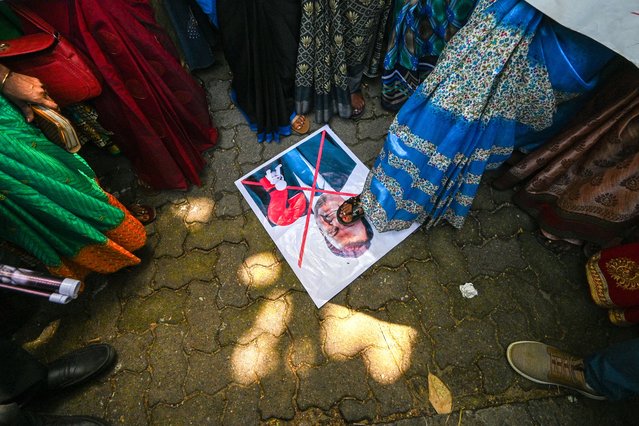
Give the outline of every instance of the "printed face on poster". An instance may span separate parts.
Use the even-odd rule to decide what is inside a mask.
[[[340,224],[336,217],[337,210],[344,200],[361,192],[369,171],[327,125],[236,181],[237,186],[317,306],[321,307],[416,229],[417,225],[403,231],[378,233],[366,219],[347,226]]]

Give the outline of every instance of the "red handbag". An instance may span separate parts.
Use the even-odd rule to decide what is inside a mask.
[[[23,5],[11,2],[10,5],[15,13],[33,26],[37,32],[25,35],[16,39],[0,41],[0,63],[19,73],[38,78],[43,82],[50,97],[61,106],[79,102],[98,96],[101,92],[100,82],[89,60],[52,27],[37,15]]]

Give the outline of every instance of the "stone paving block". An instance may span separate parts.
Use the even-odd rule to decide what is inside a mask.
[[[426,249],[427,239],[424,233],[418,230],[409,236],[380,260],[375,264],[392,268],[396,268],[402,265],[409,260],[425,260],[429,258],[430,254],[428,250]]]
[[[203,394],[197,394],[188,397],[183,403],[174,406],[165,404],[159,404],[154,407],[151,412],[151,424],[162,424],[180,426],[194,425],[193,426],[222,424],[222,416],[224,411],[225,403],[224,398],[222,394],[211,395]]]
[[[291,364],[295,367],[305,364],[309,366],[316,366],[326,362],[321,346],[323,340],[320,333],[321,327],[319,318],[317,314],[317,309],[308,295],[304,292],[295,291],[291,293],[288,298],[291,312],[291,318],[286,327],[292,338],[291,348],[289,352]]]
[[[372,391],[373,396],[379,403],[379,409],[378,414],[383,418],[395,414],[404,413],[410,410],[413,406],[413,399],[409,390],[406,384],[403,380],[399,380],[393,383],[383,385],[373,380],[369,380],[369,385]]]
[[[447,286],[452,296],[452,312],[454,317],[458,320],[462,320],[467,317],[484,318],[497,308],[508,310],[513,310],[517,307],[512,298],[509,297],[511,289],[510,283],[505,282],[498,276],[494,278],[489,276],[480,276],[473,279],[472,283],[477,291],[478,295],[470,299],[463,297],[459,289],[459,285],[455,284]]]
[[[385,137],[388,132],[388,129],[394,117],[390,116],[383,116],[374,120],[360,120],[357,124],[357,135],[359,140],[368,139],[372,139],[377,140]]]
[[[113,391],[111,385],[107,377],[102,377],[97,380],[82,386],[81,389],[70,389],[62,393],[58,391],[53,396],[51,392],[46,393],[46,398],[42,401],[35,400],[25,409],[39,413],[48,413],[56,415],[68,415],[81,414],[90,415],[98,417],[104,417]],[[5,423],[6,418],[3,418],[3,423],[7,425],[13,425],[13,423]]]
[[[115,291],[104,291],[104,289],[89,299],[93,307],[90,318],[80,326],[81,331],[80,336],[85,341],[108,340],[116,336],[118,332],[117,327],[117,322],[121,312],[121,308],[119,300]]]
[[[490,318],[494,321],[497,331],[497,339],[504,353],[509,344],[515,341],[524,340],[538,340],[543,338],[543,336],[534,335],[528,324],[528,318],[522,311],[511,311],[499,308],[490,314]]]
[[[368,396],[369,388],[365,380],[366,374],[365,367],[360,359],[346,359],[338,361],[330,361],[318,367],[301,366],[297,372],[300,382],[297,398],[297,405],[302,411],[316,406],[326,411],[345,398],[352,398],[363,400]]]
[[[185,348],[188,350],[197,350],[205,352],[212,352],[218,349],[219,346],[216,340],[217,332],[221,324],[221,319],[219,310],[216,303],[216,298],[218,287],[216,283],[200,281],[195,281],[189,284],[185,310],[186,320],[189,326],[188,333],[184,338]]]
[[[364,401],[360,401],[352,399],[344,399],[339,404],[339,410],[342,416],[347,423],[353,423],[363,421],[369,421],[375,418],[376,414],[376,402],[371,399]]]
[[[491,189],[489,185],[482,181],[479,186],[476,194],[473,200],[471,210],[474,212],[493,211],[497,206],[493,199]]]
[[[500,358],[485,357],[478,360],[477,364],[482,374],[483,388],[486,393],[495,395],[504,393],[511,385],[516,374],[508,364],[505,356],[498,357]],[[505,354],[505,350],[502,354],[496,353],[496,356]]]
[[[358,144],[357,133],[357,123],[352,120],[331,120],[330,127],[339,138],[348,146],[352,149],[352,145]]]
[[[477,212],[471,211],[470,215],[467,217],[461,230],[454,233],[454,243],[460,247],[467,245],[481,246],[485,241],[481,233],[481,226],[479,221],[476,216]]]
[[[513,268],[523,269],[527,266],[522,257],[519,246],[516,240],[512,239],[505,240],[497,239],[491,239],[483,247],[467,246],[464,247],[463,252],[468,260],[468,269],[471,275],[475,276],[479,274],[492,274],[504,272],[506,269]],[[499,256],[487,256],[487,253],[499,253]]]
[[[176,404],[180,402],[185,398],[182,389],[187,372],[186,356],[183,350],[182,343],[184,336],[184,328],[179,326],[165,325],[160,325],[154,330],[155,340],[149,350],[149,361],[151,368],[151,382],[149,387],[148,398],[149,405],[153,406],[160,402],[171,404]]]
[[[185,318],[183,313],[186,296],[185,292],[166,289],[161,289],[147,298],[136,298],[127,300],[124,304],[122,314],[119,320],[118,325],[121,330],[141,333],[157,324],[176,324],[184,322]]]
[[[214,272],[219,281],[219,289],[217,297],[217,302],[219,307],[230,306],[241,307],[249,303],[247,295],[247,288],[250,283],[243,280],[241,275],[243,263],[246,257],[247,249],[245,245],[241,244],[223,244],[217,248],[221,261],[216,264]]]
[[[475,407],[480,403],[476,396],[481,392],[481,372],[478,366],[472,363],[461,366],[452,366],[442,371],[435,370],[431,372],[441,379],[451,391],[453,398],[453,410],[458,410],[462,408]]]
[[[178,259],[170,258],[162,258],[157,260],[158,269],[154,279],[154,288],[160,288],[164,287],[174,289],[178,289],[195,280],[210,282],[214,280],[216,267],[219,258],[217,250],[208,252],[193,250]]]
[[[259,408],[262,420],[276,419],[279,420],[292,420],[296,413],[294,401],[297,384],[297,379],[286,363],[286,355],[285,350],[281,350],[278,356],[278,361],[279,365],[271,372],[260,379],[260,384],[263,391],[263,394],[259,402]],[[291,346],[292,342],[285,334],[280,339],[279,345],[281,349]]]
[[[283,139],[279,142],[262,143],[262,152],[260,157],[255,159],[253,168],[254,168],[265,162],[266,162],[303,139],[306,135],[302,136],[292,135],[291,136]],[[255,134],[253,134],[253,143],[257,143]],[[311,127],[311,133],[314,131],[313,126]],[[251,170],[247,170],[247,172]]]
[[[227,405],[224,412],[223,421],[223,425],[236,426],[244,426],[258,423],[260,418],[258,410],[258,402],[260,398],[260,391],[257,385],[246,387],[232,385],[226,392]]]
[[[277,258],[272,252],[265,252],[257,256],[249,256],[247,263],[252,261],[255,257],[261,258],[270,257],[277,259],[277,263],[267,266],[254,265],[253,267],[248,269],[251,279],[251,284],[248,290],[249,298],[254,300],[260,297],[273,300],[281,297],[293,290],[298,291],[305,291],[300,281],[286,262]]]
[[[264,252],[270,252],[275,249],[275,245],[255,214],[251,212],[246,215],[246,221],[245,225],[242,229],[242,234],[249,247],[249,254],[252,255]]]
[[[242,229],[245,223],[245,219],[242,215],[237,217],[226,219],[216,219],[210,223],[205,224],[197,223],[188,226],[188,231],[185,243],[185,247],[187,251],[195,249],[199,249],[207,251],[225,242],[234,243],[240,243],[243,238],[243,233]]]
[[[216,394],[231,384],[233,380],[231,361],[232,347],[225,347],[212,354],[205,353],[197,351],[192,351],[188,356],[188,369],[185,381],[184,388],[187,394],[191,394],[201,392],[212,395]],[[211,367],[216,365],[216,369]]]
[[[510,206],[503,206],[493,211],[480,211],[476,216],[480,224],[482,234],[486,239],[497,238],[504,240],[513,238],[519,233],[524,231],[524,226],[531,222],[522,220],[525,214],[517,208],[509,205]]]
[[[215,192],[224,191],[235,191],[234,181],[241,176],[236,163],[238,152],[234,149],[230,149],[228,150],[214,150],[213,161],[212,161],[215,165],[215,183],[213,189]]]
[[[262,143],[258,143],[256,139],[256,134],[247,127],[241,126],[236,137],[239,150],[239,154],[237,158],[238,163],[243,164],[247,163],[257,166],[262,163],[262,152],[264,144]]]
[[[536,289],[536,280],[530,272],[524,271],[519,272],[514,272],[504,277],[505,282],[510,286],[512,298],[526,315],[528,319],[528,329],[533,335],[542,337],[546,339],[550,338],[561,339],[565,332],[561,329],[558,315],[553,303],[550,303],[550,295],[541,293]]]
[[[438,277],[445,282],[460,282],[460,284],[467,282],[470,275],[466,267],[467,263],[462,251],[454,242],[456,230],[448,225],[429,230],[427,234],[427,248],[438,266]]]
[[[113,377],[114,389],[113,395],[108,405],[108,413],[107,420],[110,420],[112,424],[133,425],[141,425],[148,424],[146,408],[147,395],[151,382],[151,377],[150,373],[146,371],[138,373],[123,371]],[[76,413],[86,413],[83,409]]]
[[[115,367],[116,372],[123,370],[140,373],[148,368],[147,352],[148,348],[153,340],[153,336],[149,331],[142,334],[123,333],[117,336],[111,343],[117,351],[117,363]]]
[[[220,127],[224,129],[233,129],[239,125],[246,124],[246,121],[240,110],[234,107],[235,106],[230,106],[229,109],[219,110],[213,112],[212,116],[214,125],[218,127],[218,132],[220,129]],[[235,145],[230,141],[225,141],[221,148],[227,148]]]
[[[450,365],[465,367],[471,365],[479,356],[500,353],[502,352],[495,339],[495,331],[494,327],[491,323],[475,319],[468,318],[451,328],[443,328],[433,329],[429,332],[437,348],[435,352],[435,360],[439,368],[443,369]],[[455,342],[465,341],[464,345],[460,345]]]
[[[242,201],[241,196],[237,193],[223,193],[223,197],[216,202],[214,211],[217,218],[230,218],[241,215],[243,212]],[[231,190],[235,190],[235,186],[233,185]]]
[[[421,323],[425,330],[433,328],[449,327],[454,325],[449,292],[444,286],[435,282],[430,282],[426,279],[420,279],[420,277],[431,277],[437,266],[432,262],[424,263],[412,262],[406,266],[411,273],[410,289],[417,299],[419,304],[417,308]]]
[[[348,304],[356,309],[360,309],[364,308],[374,310],[378,309],[391,300],[405,300],[409,298],[408,284],[409,276],[408,272],[404,267],[397,270],[391,270],[387,268],[375,268],[366,272],[348,287]]]
[[[109,281],[116,287],[121,297],[126,299],[132,297],[145,297],[150,295],[153,291],[153,281],[156,271],[156,265],[154,259],[146,259],[141,264],[118,273],[109,277]]]
[[[154,258],[159,258],[164,256],[177,257],[183,255],[183,244],[187,233],[186,226],[182,218],[179,214],[179,207],[170,204],[160,208],[157,213],[156,230],[159,236],[159,241],[154,253]]]
[[[230,81],[224,80],[212,80],[207,83],[207,89],[209,93],[215,94],[214,96],[210,96],[209,103],[209,110],[212,111],[224,110],[229,109],[232,104],[230,98],[228,94],[230,90]]]

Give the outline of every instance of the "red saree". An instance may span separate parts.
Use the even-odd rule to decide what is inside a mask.
[[[173,49],[169,39],[156,22],[147,0],[30,0],[28,4],[92,59],[103,78],[103,92],[94,102],[102,124],[116,133],[115,141],[131,161],[139,177],[146,183],[158,189],[187,189],[190,184],[200,185],[199,173],[206,163],[200,153],[213,147],[217,140],[217,130],[211,126],[205,92],[180,65],[177,59],[166,48]]]
[[[609,318],[615,325],[629,325],[639,323],[639,243],[633,243],[604,250],[590,258],[586,266],[586,271],[591,295],[596,304],[609,310]]]

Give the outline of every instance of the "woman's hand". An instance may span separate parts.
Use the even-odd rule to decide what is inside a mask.
[[[33,111],[28,104],[40,104],[50,108],[57,109],[58,105],[50,98],[43,84],[39,79],[14,72],[12,72],[5,81],[2,92],[7,98],[20,107],[27,121],[30,122],[33,120]],[[3,68],[7,72],[9,72],[7,68],[0,65],[0,72]],[[5,75],[2,71],[1,75]]]

